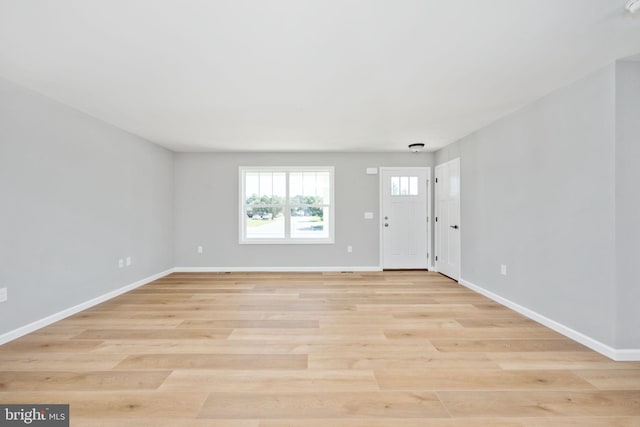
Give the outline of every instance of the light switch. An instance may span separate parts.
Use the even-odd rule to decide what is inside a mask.
[[[366,173],[369,175],[374,175],[378,174],[378,168],[372,167],[368,168],[366,168]]]
[[[364,219],[373,219],[374,217],[374,213],[372,212],[365,212],[364,215]]]

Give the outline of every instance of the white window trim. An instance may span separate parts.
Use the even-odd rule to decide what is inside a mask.
[[[304,167],[296,166],[291,167],[287,166],[283,166],[279,167],[275,166],[239,166],[239,208],[238,213],[239,219],[239,244],[285,244],[289,245],[302,244],[335,244],[335,194],[334,175],[335,171],[333,166],[308,166]],[[291,212],[287,207],[299,206],[299,204],[286,204],[284,209],[285,219],[285,237],[280,239],[268,238],[254,238],[248,239],[245,234],[247,217],[244,211],[246,198],[244,193],[245,189],[245,174],[248,172],[282,172],[286,173],[286,201],[289,202],[289,174],[297,172],[313,172],[316,171],[326,171],[330,172],[330,199],[329,210],[330,214],[329,231],[329,236],[326,238],[293,238],[289,236],[290,230]],[[321,207],[327,205],[307,205]]]

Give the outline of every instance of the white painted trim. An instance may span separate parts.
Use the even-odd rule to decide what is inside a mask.
[[[263,239],[259,238],[256,238],[239,242],[239,244],[246,245],[304,245],[311,244],[316,245],[335,244],[335,240],[319,239],[310,239],[296,238],[295,240],[289,239],[271,239],[267,238]]]
[[[175,267],[140,280],[64,310],[11,331],[0,335],[0,345],[4,344],[77,313],[175,272],[340,272],[344,271],[353,272],[375,272],[382,271],[381,266],[355,266],[347,267],[334,266],[330,267]],[[616,361],[640,361],[640,349],[616,349],[549,318],[461,278],[459,283],[466,287],[487,297],[498,303],[507,307],[562,334]],[[438,271],[432,267],[429,271]]]
[[[239,204],[239,244],[263,245],[284,244],[289,245],[294,244],[335,244],[335,166],[239,166],[239,194],[238,198]],[[246,233],[246,225],[247,217],[245,211],[245,198],[246,172],[281,172],[286,174],[286,189],[285,202],[283,206],[285,236],[281,238],[247,238]],[[290,203],[290,174],[297,172],[314,172],[321,171],[329,172],[330,176],[330,199],[329,204],[307,205],[309,206],[324,207],[328,206],[330,219],[329,226],[329,235],[325,238],[295,238],[290,236],[291,214],[290,207],[297,205]]]
[[[428,257],[427,264],[427,268],[429,268],[433,262],[434,257],[433,253],[434,251],[432,241],[432,234],[433,218],[434,218],[432,206],[432,191],[433,187],[432,168],[428,166],[427,171],[427,214],[428,218],[427,225],[427,253]]]
[[[570,338],[615,361],[640,361],[640,349],[616,349],[558,322],[496,294],[470,282],[461,278],[459,282],[460,284],[489,298],[496,302],[509,308],[557,332]]]
[[[0,345],[1,345],[56,322],[70,316],[94,306],[120,295],[172,273],[174,270],[173,268],[145,278],[138,281],[89,300],[51,315],[8,332],[0,335]]]
[[[384,173],[385,167],[379,167],[378,184],[379,212],[378,210],[377,218],[379,222],[378,226],[379,232],[379,240],[378,244],[379,248],[379,264],[383,269],[384,263],[384,250],[383,235],[384,231],[383,224],[383,197],[383,185]]]
[[[615,353],[614,357],[610,357],[617,361],[640,361],[640,349],[614,349]]]
[[[320,266],[316,267],[175,267],[173,271],[176,272],[340,272],[344,271],[353,272],[375,272],[382,271],[381,266],[329,266],[327,267]]]

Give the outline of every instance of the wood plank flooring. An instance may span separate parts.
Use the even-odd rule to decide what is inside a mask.
[[[614,362],[438,274],[418,271],[369,273],[175,273],[0,347],[0,403],[70,403],[72,426],[216,426],[239,427],[320,426],[487,426],[510,427],[557,426],[640,426],[640,362]]]

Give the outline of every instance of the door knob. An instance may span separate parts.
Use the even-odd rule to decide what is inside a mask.
[[[387,223],[384,224],[385,227],[389,227],[389,224]]]
[[[460,227],[457,225],[450,225],[450,228],[457,229]]]

